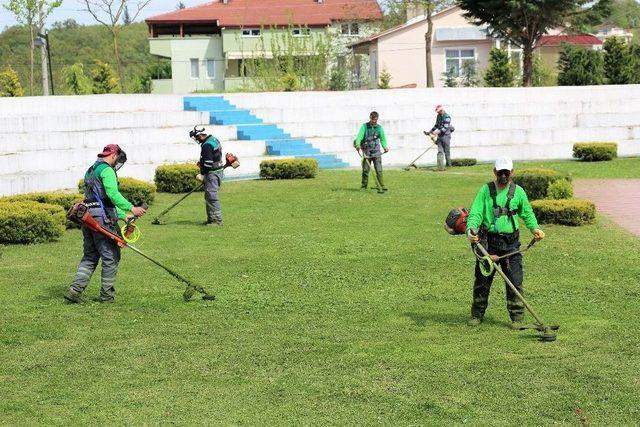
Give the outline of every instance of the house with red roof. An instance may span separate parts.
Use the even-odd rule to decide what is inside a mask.
[[[338,60],[344,62],[346,54],[352,54],[348,46],[360,37],[376,32],[383,15],[377,0],[214,0],[201,5],[146,18],[149,31],[150,52],[155,55],[171,59],[172,79],[153,81],[153,93],[190,93],[198,91],[231,91],[250,86],[252,81],[250,62],[273,59],[273,50],[281,50],[293,45],[297,46],[297,55],[313,55],[319,40],[331,40],[331,48]],[[356,71],[368,76],[368,66],[360,65]]]
[[[596,50],[602,49],[603,41],[594,35],[588,34],[578,34],[570,35],[558,34],[556,35],[545,35],[539,40],[537,50],[545,66],[551,69],[555,69],[558,61],[563,44],[568,44],[576,46],[580,46]]]

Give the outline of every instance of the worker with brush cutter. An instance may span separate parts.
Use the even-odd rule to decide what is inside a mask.
[[[385,154],[389,151],[385,134],[383,127],[378,124],[379,114],[374,111],[370,113],[370,120],[362,125],[353,145],[359,153],[362,149],[362,175],[361,190],[366,191],[368,186],[369,172],[372,165],[374,166],[378,184],[379,185],[378,192],[384,192],[388,190],[384,184],[381,158],[383,149]]]
[[[194,127],[189,136],[201,145],[201,152],[200,159],[198,163],[200,170],[196,177],[197,180],[204,183],[204,189],[207,219],[203,224],[206,226],[223,226],[222,209],[218,193],[224,177],[224,171],[225,167],[230,165],[235,168],[239,165],[237,158],[229,152],[226,157],[226,164],[222,154],[222,147],[220,141],[212,135],[206,134],[204,128],[198,129]]]
[[[117,224],[119,219],[130,219],[144,215],[147,210],[143,207],[136,207],[121,194],[118,188],[117,172],[127,160],[126,154],[116,143],[105,146],[95,162],[87,171],[84,177],[84,204],[88,207],[88,212],[100,225],[114,234],[121,235]],[[99,302],[113,302],[115,297],[115,286],[116,276],[120,259],[120,248],[114,241],[91,229],[82,227],[84,254],[79,266],[75,277],[64,299],[72,303],[80,303],[84,302],[81,295],[89,283],[91,277],[97,266],[98,262],[102,259],[101,289],[99,298]]]
[[[498,263],[508,278],[519,292],[523,293],[522,286],[523,282],[522,253],[519,236],[519,218],[523,219],[525,226],[532,232],[535,242],[542,239],[546,236],[539,226],[524,189],[514,183],[511,179],[513,175],[513,161],[507,157],[502,157],[496,160],[494,170],[495,180],[482,186],[475,199],[468,215],[466,229],[468,238],[472,244],[479,242],[485,247],[494,262]],[[475,280],[473,288],[473,300],[471,310],[471,318],[468,323],[471,326],[477,326],[482,322],[488,303],[490,290],[495,271],[483,275],[481,262],[477,260],[475,268]],[[525,305],[508,285],[506,291],[507,306],[513,329],[522,330]]]
[[[451,117],[444,109],[442,105],[438,105],[434,108],[437,115],[436,123],[430,131],[425,134],[435,137],[438,149],[437,160],[437,170],[442,171],[446,170],[446,167],[451,167],[450,145],[451,141],[451,135],[455,129],[451,124]]]

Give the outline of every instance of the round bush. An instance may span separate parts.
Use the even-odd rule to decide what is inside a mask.
[[[556,224],[574,226],[579,226],[593,223],[595,219],[596,209],[594,203],[587,200],[570,199],[568,200],[534,200],[531,204],[537,219],[540,223],[547,224]]]
[[[459,158],[457,159],[453,159],[452,158],[451,163],[453,167],[472,166],[477,164],[477,160],[473,158]]]
[[[317,175],[318,169],[318,162],[314,159],[309,159],[301,158],[299,159],[291,159],[263,160],[260,164],[260,177],[264,179],[296,179],[313,178]]]
[[[573,187],[571,182],[565,179],[561,179],[549,184],[547,191],[547,198],[559,200],[560,199],[571,199],[573,196]]]
[[[61,236],[65,230],[66,218],[66,213],[61,206],[30,201],[18,201],[14,202],[4,201],[0,201],[0,242],[5,243],[20,243],[24,244],[37,243],[55,240]]]
[[[36,192],[34,193],[29,193],[1,198],[0,197],[0,202],[5,201],[9,201],[13,202],[18,201],[34,201],[40,203],[44,203],[61,206],[66,213],[73,205],[83,200],[83,195],[78,193],[56,192]],[[77,224],[67,220],[66,225],[67,228],[78,228]]]
[[[174,164],[172,165],[161,165],[156,170],[154,180],[157,187],[158,191],[172,193],[185,193],[202,184],[196,180],[195,177],[199,172],[199,168],[193,164]]]
[[[585,161],[609,161],[617,157],[617,143],[576,143],[573,147],[573,157]]]
[[[119,186],[119,190],[124,197],[136,206],[140,206],[144,203],[151,205],[155,198],[156,189],[155,185],[150,183],[133,178],[124,177],[118,179]],[[84,193],[84,181],[82,178],[79,182],[78,187],[81,193]]]
[[[564,179],[571,182],[571,177],[567,175],[564,175],[552,169],[536,168],[532,168],[530,169],[523,169],[515,172],[513,179],[515,183],[521,186],[526,192],[529,199],[532,200],[543,199],[547,197],[547,192],[549,185],[559,180]]]

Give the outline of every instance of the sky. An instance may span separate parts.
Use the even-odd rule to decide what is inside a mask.
[[[97,24],[92,16],[87,12],[82,10],[82,4],[84,3],[79,0],[63,0],[62,5],[54,11],[47,21],[48,26],[57,21],[63,21],[71,18],[82,24]],[[142,21],[147,17],[175,10],[179,0],[151,0],[150,4],[142,11],[137,20]],[[0,31],[6,27],[17,24],[12,14],[3,7],[0,7]],[[182,0],[187,7],[205,3],[209,0]],[[0,4],[7,5],[10,0],[0,0]],[[132,0],[130,4],[135,5],[138,0]],[[130,6],[130,12],[133,13],[134,8]]]

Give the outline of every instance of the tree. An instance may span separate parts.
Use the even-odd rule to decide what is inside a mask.
[[[463,63],[461,73],[462,87],[475,87],[479,85],[479,80],[476,61],[468,60]]]
[[[122,26],[120,22],[125,9],[132,0],[82,0],[86,11],[91,14],[96,21],[108,28],[112,37],[114,56],[116,63],[122,92],[126,91],[126,85],[123,66],[120,55],[119,42],[119,37]],[[134,21],[145,6],[146,7],[152,0],[138,0],[136,3],[136,11],[130,18],[130,22]]]
[[[84,65],[81,63],[76,63],[63,69],[63,76],[64,82],[68,90],[71,94],[78,95],[90,94],[92,91],[92,84],[90,80],[86,75],[84,71]]]
[[[630,82],[632,78],[632,60],[630,50],[624,39],[616,37],[610,37],[605,40],[603,48],[604,50],[604,70],[606,79],[609,84],[626,84]]]
[[[24,95],[24,91],[20,83],[19,77],[15,71],[8,65],[0,74],[0,97],[19,97]]]
[[[96,59],[93,69],[91,70],[92,80],[92,93],[97,94],[117,93],[120,89],[119,81],[110,64],[97,60]]]
[[[636,43],[631,46],[630,50],[631,66],[631,79],[630,83],[635,84],[640,84],[640,44]]]
[[[185,4],[181,1],[180,0],[176,6],[176,10],[181,10],[186,8]]]
[[[489,87],[513,87],[515,84],[515,73],[506,50],[498,48],[492,48],[490,54],[489,65],[485,74],[484,79],[485,85]]]
[[[347,74],[343,67],[334,66],[332,70],[330,75],[329,84],[329,89],[333,91],[343,91],[348,89]]]
[[[124,8],[123,19],[123,24],[126,25],[132,24],[131,23],[132,21],[129,12],[128,6],[125,4]]]
[[[455,68],[452,67],[446,72],[442,74],[442,77],[444,81],[444,86],[447,87],[458,87],[458,82]]]
[[[540,55],[535,55],[533,64],[532,81],[534,87],[550,86],[554,86],[557,84],[556,80],[556,76],[553,70],[546,67]]]
[[[550,30],[564,25],[570,22],[585,22],[592,23],[599,19],[603,19],[607,12],[607,7],[612,0],[466,0],[460,0],[459,4],[466,12],[464,16],[470,19],[477,25],[486,25],[490,35],[496,38],[509,41],[523,50],[523,86],[530,87],[532,82],[533,53],[540,38]]]
[[[598,85],[603,83],[604,79],[604,64],[602,52],[587,48],[565,44],[562,48],[558,63],[559,74],[558,75],[558,84],[562,86],[571,86]]]
[[[380,82],[378,86],[381,89],[389,89],[391,88],[390,84],[392,77],[390,73],[386,69],[383,69],[380,75]]]

